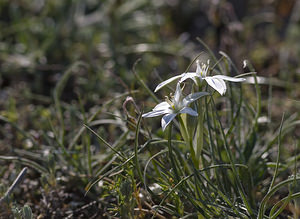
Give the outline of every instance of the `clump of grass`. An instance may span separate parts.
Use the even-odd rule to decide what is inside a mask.
[[[41,174],[41,185],[43,192],[43,198],[48,209],[33,209],[33,211],[45,215],[53,214],[49,210],[49,206],[58,208],[67,202],[68,193],[61,193],[59,189],[72,188],[73,192],[79,192],[88,204],[81,208],[75,205],[73,210],[60,208],[57,215],[70,217],[82,214],[90,208],[103,210],[94,213],[105,217],[142,218],[166,218],[173,216],[180,218],[275,218],[279,215],[293,215],[296,219],[299,214],[299,192],[298,188],[299,180],[296,169],[297,155],[286,162],[281,162],[282,140],[299,122],[294,116],[284,117],[277,131],[264,129],[264,124],[259,122],[262,115],[261,93],[256,74],[249,61],[247,65],[250,72],[240,75],[247,79],[245,84],[227,83],[227,93],[222,96],[211,87],[202,78],[189,79],[176,86],[175,95],[165,102],[170,104],[166,109],[172,109],[171,113],[176,115],[163,132],[151,119],[142,118],[148,114],[143,112],[135,101],[137,90],[119,95],[98,107],[92,112],[86,112],[83,106],[75,110],[61,101],[60,96],[68,79],[75,69],[87,67],[82,63],[76,63],[70,67],[57,85],[54,93],[55,107],[52,114],[48,114],[48,123],[51,134],[44,132],[42,139],[50,146],[43,146],[48,152],[41,160],[38,153],[15,150],[21,156],[1,156],[0,159],[16,162],[34,169]],[[221,59],[214,57],[208,67],[201,69],[206,71],[207,76],[215,74],[232,76],[232,72],[238,74],[237,68],[225,53],[221,53]],[[39,148],[39,142],[29,133],[17,125],[14,121],[1,117],[2,122],[9,124],[17,130],[23,138],[31,142],[33,147]],[[141,86],[149,96],[147,106],[159,102],[160,97],[151,91],[135,69],[132,70]],[[66,113],[79,116],[82,121],[73,129],[67,128]],[[179,114],[182,106],[179,101],[190,101],[183,107],[189,107],[194,111],[191,115]],[[254,90],[256,94],[256,101],[254,105],[245,93]],[[22,210],[10,203],[11,210],[22,215]],[[273,162],[273,150],[277,143],[277,161]],[[197,56],[185,71],[190,73]],[[118,109],[123,108],[125,117]],[[63,199],[63,204],[55,201]],[[24,208],[29,215],[29,207]],[[168,85],[168,89],[172,90],[172,85]],[[288,212],[286,206],[292,206]],[[175,80],[181,80],[176,75]],[[280,193],[280,198],[275,194]],[[121,105],[122,99],[126,99]]]
[[[291,190],[285,198],[280,198],[276,204],[270,201],[274,194],[283,188],[287,189],[296,184],[300,179],[295,173],[287,179],[277,182],[277,178],[280,173],[286,172],[293,162],[286,164],[280,162],[281,141],[283,132],[287,132],[287,127],[283,118],[278,132],[271,141],[265,137],[265,131],[261,130],[259,119],[261,115],[261,94],[256,75],[252,66],[248,61],[248,67],[252,72],[241,75],[248,79],[253,78],[255,91],[257,96],[256,109],[248,102],[243,93],[247,90],[252,89],[250,84],[235,86],[231,83],[226,96],[220,96],[214,91],[210,96],[204,96],[191,104],[198,112],[198,117],[176,115],[177,120],[171,122],[165,133],[153,130],[151,126],[147,125],[150,121],[141,120],[141,112],[138,120],[133,123],[135,127],[135,144],[125,149],[127,156],[123,157],[114,148],[115,154],[119,159],[116,165],[111,164],[111,169],[100,177],[91,182],[87,188],[88,190],[106,177],[123,177],[128,188],[135,188],[135,192],[131,191],[135,204],[131,202],[132,208],[130,215],[145,216],[145,211],[149,217],[166,217],[170,215],[182,218],[194,217],[199,218],[226,218],[230,217],[245,218],[275,218],[282,213],[290,201],[299,198],[299,193]],[[235,66],[225,53],[221,53],[222,57],[218,60],[213,56],[215,61],[209,69],[209,73],[228,75],[232,72],[238,73]],[[111,214],[123,215],[123,193],[116,188],[117,197],[121,198]],[[274,139],[278,139],[277,159],[276,163],[270,163],[272,146],[276,143]],[[171,104],[165,109],[159,108],[151,113],[150,117],[166,113],[164,110],[174,107],[174,111],[168,113],[175,113],[177,107]],[[192,92],[196,89],[211,91],[202,81],[198,81],[197,87],[189,86]],[[154,95],[142,80],[138,76],[137,79],[155,101]],[[136,194],[136,190],[145,198],[141,200]],[[139,141],[139,134],[143,134],[143,142]],[[291,210],[295,217],[296,210]],[[147,134],[147,130],[151,130],[151,134]],[[133,171],[128,175],[129,168]],[[176,75],[173,80],[179,79]],[[103,138],[97,137],[104,142]],[[129,206],[125,205],[128,211]],[[190,82],[186,82],[187,87]]]

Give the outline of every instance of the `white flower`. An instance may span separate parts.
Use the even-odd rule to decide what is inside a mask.
[[[201,97],[208,95],[210,94],[206,92],[201,92],[193,93],[185,97],[183,97],[182,92],[180,85],[180,83],[177,83],[176,91],[175,92],[174,96],[171,101],[167,99],[164,102],[160,103],[154,107],[152,111],[149,112],[142,115],[142,117],[154,117],[158,116],[163,115],[161,122],[161,125],[164,132],[165,129],[169,124],[177,115],[182,113],[186,113],[192,116],[198,116],[198,113],[188,106],[188,105]]]
[[[245,80],[244,78],[239,78],[231,77],[223,75],[207,76],[207,74],[209,67],[209,61],[208,59],[207,65],[203,63],[200,64],[198,59],[196,62],[197,65],[196,72],[190,72],[184,73],[180,75],[175,76],[161,83],[156,87],[155,92],[162,88],[164,86],[175,80],[180,78],[179,83],[183,82],[184,81],[189,78],[192,79],[197,85],[197,78],[201,79],[199,80],[201,81],[205,80],[209,85],[222,95],[226,94],[227,85],[226,87],[225,81],[237,82],[241,82]]]

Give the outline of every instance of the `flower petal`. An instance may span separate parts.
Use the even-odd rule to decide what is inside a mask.
[[[196,74],[199,76],[203,75],[200,73],[202,73],[202,69],[200,65],[200,62],[197,58],[196,63],[196,67],[197,65],[196,70]]]
[[[153,109],[153,111],[157,111],[164,110],[168,109],[170,107],[169,102],[168,104],[165,100],[164,102],[162,102],[156,105]]]
[[[228,81],[235,82],[242,82],[246,80],[245,78],[241,78],[231,77],[223,75],[216,75],[211,77],[216,78]]]
[[[198,93],[194,93],[190,94],[183,99],[184,103],[184,106],[186,106],[191,103],[204,96],[211,95],[207,92],[196,92]]]
[[[165,129],[169,124],[176,116],[178,114],[172,113],[171,114],[167,114],[162,117],[161,122],[162,130],[164,131]]]
[[[225,83],[222,79],[211,77],[206,77],[204,78],[208,84],[222,95],[224,95],[226,91],[227,88]]]
[[[184,113],[188,114],[192,116],[198,116],[198,113],[191,108],[189,107],[183,107],[185,108],[181,109],[179,113]]]
[[[186,72],[188,73],[183,73],[181,79],[180,78],[179,83],[181,83],[186,80],[190,78],[191,79],[196,83],[197,83],[196,79],[197,75],[195,72]]]
[[[163,87],[177,79],[182,77],[182,73],[181,75],[178,75],[170,78],[162,82],[155,88],[154,92],[156,92],[162,88]]]
[[[174,96],[174,102],[173,102],[176,107],[179,103],[181,99],[182,95],[182,91],[180,85],[180,83],[177,83],[176,90]]]
[[[154,117],[162,115],[167,113],[166,110],[162,110],[156,111],[153,110],[149,112],[142,115],[142,117]]]
[[[197,67],[196,70],[197,77],[198,76],[201,80],[206,77],[209,67],[210,60],[207,60],[207,64],[203,63],[200,64],[200,62],[198,59],[196,62]]]

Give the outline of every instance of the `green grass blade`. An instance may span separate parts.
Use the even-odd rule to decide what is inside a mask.
[[[60,101],[60,98],[64,88],[73,71],[76,67],[82,66],[86,67],[86,65],[84,62],[78,61],[71,65],[65,72],[55,87],[53,95],[54,97],[55,106],[58,118],[60,122],[61,127],[60,130],[60,134],[59,138],[62,145],[64,141],[64,134],[65,130],[64,125],[64,121],[62,109]]]
[[[96,135],[97,138],[101,140],[101,142],[105,144],[107,146],[114,152],[118,155],[123,159],[125,160],[128,159],[124,156],[118,151],[114,148],[106,141],[92,129],[88,126],[84,124],[85,127],[95,135]]]
[[[134,64],[132,70],[133,73],[138,81],[146,91],[153,99],[156,103],[157,103],[161,102],[159,100],[156,96],[146,84],[137,73],[135,69],[136,67],[136,66],[140,60],[139,58]]]
[[[233,157],[233,156],[229,147],[228,144],[225,133],[224,134],[224,129],[221,122],[220,118],[217,112],[217,111],[213,98],[210,99],[212,99],[212,103],[214,107],[216,116],[217,116],[217,120],[219,125],[221,134],[224,142],[224,146],[228,157],[229,158],[235,180],[238,187],[239,193],[240,194],[244,204],[245,205],[250,216],[253,216],[253,211],[248,201],[247,197],[245,193],[238,174]]]
[[[108,106],[117,100],[121,99],[129,95],[130,94],[139,92],[137,91],[139,90],[135,90],[130,92],[126,92],[123,94],[119,95],[114,98],[113,98],[106,102],[101,106],[99,110],[98,110],[92,115],[87,119],[87,125],[93,121],[96,117],[98,115],[104,110],[104,108]],[[77,133],[71,141],[69,145],[68,144],[68,149],[71,150],[75,145],[78,140],[86,128],[84,127],[86,126],[82,126],[78,131]]]
[[[142,172],[139,164],[138,155],[139,139],[139,134],[141,122],[143,112],[142,110],[138,118],[136,129],[135,135],[135,139],[134,156],[135,168],[137,169],[138,175],[140,179],[141,182],[144,183],[144,180]]]
[[[42,174],[49,174],[48,170],[39,164],[31,160],[27,160],[29,159],[13,156],[1,156],[0,154],[0,159],[3,160],[15,161],[21,163],[21,164],[26,165],[36,170]]]
[[[300,176],[294,176],[293,178],[285,180],[281,182],[276,185],[269,191],[268,192],[264,197],[259,207],[259,209],[257,219],[263,219],[265,216],[265,207],[267,203],[267,202],[273,194],[283,187],[289,185],[287,184],[294,183],[296,179],[298,181],[300,181]]]
[[[280,126],[278,138],[278,152],[277,156],[276,165],[273,177],[268,191],[269,193],[270,191],[273,187],[275,183],[275,180],[277,176],[279,167],[279,160],[280,156],[281,144],[281,135],[284,119],[284,114],[283,114]]]

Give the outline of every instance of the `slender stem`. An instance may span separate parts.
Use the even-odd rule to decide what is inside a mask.
[[[189,139],[189,135],[183,120],[180,114],[178,117],[178,118],[180,125],[180,131],[183,138],[186,143],[190,140],[187,139]]]
[[[193,146],[193,142],[192,135],[188,133],[183,121],[183,119],[179,116],[178,116],[181,129],[180,129],[182,133],[180,134],[182,134],[185,141],[188,146],[189,144],[191,156],[193,162],[196,167],[199,167],[199,162],[197,158],[196,159],[196,154]]]
[[[198,101],[198,118],[196,134],[197,140],[196,157],[199,161],[201,158],[201,153],[203,148],[203,144],[204,138],[203,139],[204,133],[204,114],[202,104],[203,102],[200,98]]]

